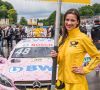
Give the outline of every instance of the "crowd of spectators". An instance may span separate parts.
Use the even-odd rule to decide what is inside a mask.
[[[32,27],[28,27],[16,25],[17,26],[13,25],[15,26],[0,26],[0,48],[1,46],[0,51],[1,55],[3,52],[2,53],[3,49],[3,45],[4,46],[6,45],[9,49],[9,47],[13,48],[13,41],[15,41],[16,45],[21,39],[29,37],[49,37],[54,38],[55,28],[54,26],[49,26],[45,28],[41,27],[34,27],[36,28]],[[90,23],[81,23],[80,28],[81,31],[86,34],[90,33],[91,37],[98,49],[100,49],[100,24],[96,25],[98,24],[94,24],[94,25]],[[59,33],[61,36],[62,34],[62,30],[63,32],[62,28]],[[89,31],[89,27],[91,27],[90,29]]]

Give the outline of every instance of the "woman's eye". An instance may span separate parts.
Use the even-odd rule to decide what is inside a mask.
[[[75,20],[71,19],[72,22],[75,22]]]
[[[75,20],[73,19],[67,19],[64,21],[68,21],[75,22]]]
[[[69,19],[64,20],[67,21],[69,21]]]

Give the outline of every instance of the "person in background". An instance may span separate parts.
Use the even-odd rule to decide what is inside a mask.
[[[3,43],[2,45],[3,41],[3,36],[2,27],[0,27],[0,54],[3,55]]]
[[[21,35],[18,24],[15,29],[15,33],[13,34],[15,34],[15,38],[16,44],[21,40]]]
[[[78,11],[76,10],[78,9],[70,9],[65,13],[64,18],[64,26],[63,30],[62,35],[59,40],[59,45],[58,52],[57,52],[54,50],[52,50],[50,54],[53,58],[57,57],[57,61],[59,65],[58,70],[58,79],[56,85],[56,86],[58,89],[69,90],[88,90],[88,84],[86,78],[86,74],[87,74],[93,70],[94,70],[96,66],[100,63],[100,54],[96,47],[94,45],[91,39],[85,34],[81,32],[79,28],[80,22],[80,16]],[[91,60],[88,65],[84,66],[83,65],[84,57],[86,54],[87,52],[90,55],[91,59]]]
[[[51,37],[54,38],[55,30],[55,26],[51,26]]]
[[[47,27],[47,33],[46,37],[51,37],[50,27]]]
[[[12,27],[10,25],[6,33],[7,41],[7,46],[12,48],[13,46],[13,38],[14,32]]]

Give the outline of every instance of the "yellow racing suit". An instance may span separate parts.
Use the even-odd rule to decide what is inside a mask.
[[[68,31],[68,36],[65,41],[64,44],[61,45],[58,50],[58,61],[57,61],[59,65],[58,70],[58,80],[60,80],[64,82],[65,84],[65,89],[63,90],[88,90],[88,86],[87,81],[85,75],[94,69],[100,61],[100,55],[99,51],[98,51],[90,38],[79,30],[79,28],[75,28],[75,29]],[[85,73],[84,75],[73,73],[72,70],[73,70],[72,67],[75,66],[79,67],[82,66],[86,53],[90,54],[91,60],[88,65],[83,67],[83,69]]]

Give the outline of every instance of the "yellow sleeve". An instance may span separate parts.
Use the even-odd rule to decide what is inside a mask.
[[[86,74],[90,72],[95,69],[95,68],[100,62],[100,53],[95,46],[90,38],[86,37],[82,40],[82,44],[86,52],[90,55],[91,59],[91,60],[88,65],[83,67],[83,69],[85,73]]]

